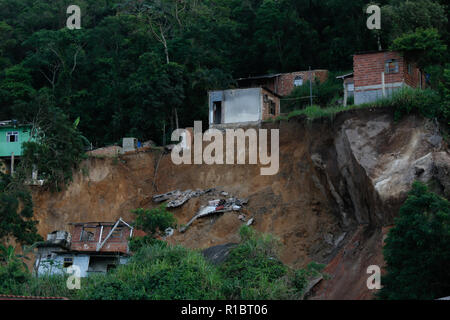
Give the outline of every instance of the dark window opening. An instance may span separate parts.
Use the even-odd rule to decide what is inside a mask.
[[[94,241],[95,234],[96,228],[94,227],[83,227],[83,229],[81,233],[80,241]]]
[[[107,267],[107,272],[109,272],[113,270],[118,266],[114,264],[108,264]]]
[[[71,257],[67,258],[64,258],[63,268],[67,268],[73,265],[73,258]]]
[[[18,142],[19,138],[19,135],[17,131],[13,131],[15,132],[7,132],[7,142]]]
[[[219,124],[223,121],[221,120],[222,110],[222,102],[220,101],[217,101],[213,102],[213,123],[215,124]]]
[[[270,100],[269,103],[269,110],[271,115],[275,115],[276,113],[276,105],[274,101]]]

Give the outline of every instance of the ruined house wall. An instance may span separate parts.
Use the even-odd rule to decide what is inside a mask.
[[[96,228],[94,236],[92,241],[82,241],[81,238],[82,226],[76,226],[73,231],[72,235],[72,239],[71,250],[86,251],[96,251],[97,245],[99,241],[100,233],[100,227]],[[130,234],[130,229],[126,227],[122,227],[122,234],[121,238],[112,238],[111,236],[101,249],[100,252],[122,252],[127,253],[128,245],[128,241]],[[104,226],[101,241],[105,239],[111,230],[113,226]]]
[[[409,86],[413,88],[420,88],[422,83],[422,88],[426,87],[425,86],[425,77],[423,72],[420,72],[420,70],[417,65],[417,64],[407,61],[406,60],[405,73],[405,83]],[[411,64],[411,68],[409,71],[408,65]]]
[[[280,99],[275,95],[267,90],[263,89],[262,90],[262,96],[261,94],[262,103],[261,101],[262,107],[262,120],[266,120],[276,118],[280,113]],[[271,103],[274,103],[274,113],[271,113]],[[267,95],[267,99],[263,98]]]

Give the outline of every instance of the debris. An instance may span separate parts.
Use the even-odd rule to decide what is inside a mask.
[[[208,204],[211,206],[217,206],[219,203],[220,199],[216,199],[218,200],[214,200],[208,201]]]
[[[216,207],[214,206],[205,206],[207,207],[202,207],[194,217],[183,227],[179,230],[181,233],[185,232],[188,227],[197,219],[211,214],[212,213],[216,212]]]
[[[249,226],[253,224],[254,222],[254,218],[250,218],[252,219],[249,219],[246,225]]]
[[[189,189],[185,191],[176,190],[172,191],[166,193],[153,196],[152,199],[153,201],[158,203],[164,201],[169,200],[166,207],[169,208],[173,208],[181,206],[191,198],[200,196],[213,190],[214,189],[208,189],[204,190],[198,189],[194,191]]]
[[[227,192],[223,191],[221,193],[222,196],[226,196],[229,194]]]
[[[242,214],[238,216],[238,219],[245,222],[245,215],[242,215]]]
[[[174,231],[174,229],[170,227],[169,227],[165,229],[165,237],[169,237],[173,235]]]
[[[222,213],[232,211],[237,211],[241,210],[242,206],[248,202],[248,199],[240,199],[233,197],[226,199],[216,199],[208,201],[208,205],[201,207],[195,216],[184,226],[178,231],[185,232],[190,225],[197,219],[209,215],[217,213]],[[177,206],[178,206],[185,202],[185,198],[187,198],[200,195],[193,194],[192,191],[188,190],[183,193],[177,190],[171,193],[166,194],[162,195],[158,195],[153,198],[155,202],[163,201],[163,199],[176,199],[168,202],[168,207],[175,206],[171,204],[176,202]],[[208,189],[202,193],[210,192],[216,189]],[[202,192],[200,189],[195,192]],[[245,215],[243,220],[245,222]],[[222,192],[218,194],[224,194]]]

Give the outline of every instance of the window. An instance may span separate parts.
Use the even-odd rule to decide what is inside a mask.
[[[18,142],[19,138],[19,135],[17,131],[11,131],[13,132],[8,132],[6,133],[7,137],[7,142]]]
[[[271,115],[275,115],[276,113],[276,105],[274,101],[270,100],[269,103],[269,111]]]
[[[350,92],[354,91],[354,83],[348,83],[347,86],[347,90]]]
[[[398,61],[394,59],[390,59],[392,60],[387,60],[385,63],[385,73],[388,74],[393,73],[397,73],[399,72]]]
[[[73,257],[65,257],[64,260],[63,264],[63,268],[67,268],[73,265]]]
[[[411,75],[412,75],[412,66],[409,62],[408,67],[408,74]]]
[[[95,232],[96,228],[88,227],[83,227],[83,229],[81,233],[80,241],[94,241]]]
[[[296,76],[294,80],[294,86],[299,86],[303,85],[303,80],[301,76]]]

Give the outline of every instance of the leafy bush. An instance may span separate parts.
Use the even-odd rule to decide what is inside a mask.
[[[32,220],[33,214],[33,206],[31,194],[23,185],[15,183],[10,175],[0,174],[0,240],[5,240],[8,238],[14,238],[18,243],[25,244],[31,244],[42,239],[40,235],[37,234],[36,221]]]
[[[164,204],[160,206],[150,210],[141,208],[131,211],[136,214],[135,224],[134,222],[135,227],[146,232],[148,234],[143,237],[137,237],[133,238],[130,242],[130,250],[135,251],[142,247],[148,245],[152,245],[159,240],[154,239],[155,235],[162,232],[166,229],[170,227],[174,227],[176,223],[176,220],[170,212],[166,208]]]
[[[445,199],[429,191],[425,185],[419,182],[415,182],[395,221],[395,226],[389,231],[384,249],[384,255],[387,266],[387,273],[381,280],[383,287],[378,296],[383,299],[434,299],[450,295],[450,273],[447,269],[450,265],[450,203]]]
[[[23,286],[28,283],[31,279],[31,275],[20,260],[13,259],[15,260],[10,261],[7,263],[0,264],[0,293],[9,294],[21,294],[23,291],[22,285]]]
[[[199,252],[187,249],[180,246],[163,246],[157,244],[141,248],[132,258],[129,263],[118,268],[108,275],[96,275],[89,278],[80,295],[81,299],[155,299],[159,300],[172,299],[217,299],[222,298],[220,291],[220,279],[215,268],[207,262]]]
[[[322,83],[317,79],[314,80],[312,86],[313,103],[322,107],[329,105],[334,100],[340,97],[343,93],[342,85],[341,81],[335,78],[334,73],[329,73],[327,80]],[[300,109],[310,105],[310,84],[308,80],[302,85],[294,88],[290,95],[283,101],[283,111],[286,112],[296,109]]]
[[[384,99],[377,102],[376,105],[391,106],[394,110],[394,114],[395,120],[398,120],[404,116],[411,113],[417,113],[428,118],[437,118],[443,116],[441,98],[438,93],[433,90],[429,89],[424,90],[408,88],[402,88],[393,94],[391,99]]]
[[[441,112],[442,110],[443,121],[450,125],[450,69],[448,64],[447,67],[444,71],[443,74],[443,80],[440,84],[440,90],[442,99]]]
[[[301,297],[309,279],[313,274],[312,269],[316,270],[313,266],[306,270],[300,270],[296,271],[289,268],[280,261],[279,256],[279,251],[281,247],[279,240],[269,234],[261,234],[247,226],[243,226],[240,230],[241,242],[237,247],[231,250],[227,259],[219,268],[220,273],[223,278],[223,290],[224,294],[227,299],[298,299]]]
[[[44,179],[44,183],[52,189],[57,191],[68,182],[72,180],[73,169],[77,166],[84,156],[84,140],[76,125],[71,122],[60,108],[49,106],[41,107],[37,112],[38,116],[35,124],[35,141],[24,142],[23,147],[22,164],[21,169],[18,173],[23,180],[29,179],[33,167],[37,168],[40,178]],[[45,97],[41,103],[50,103],[51,98]]]

